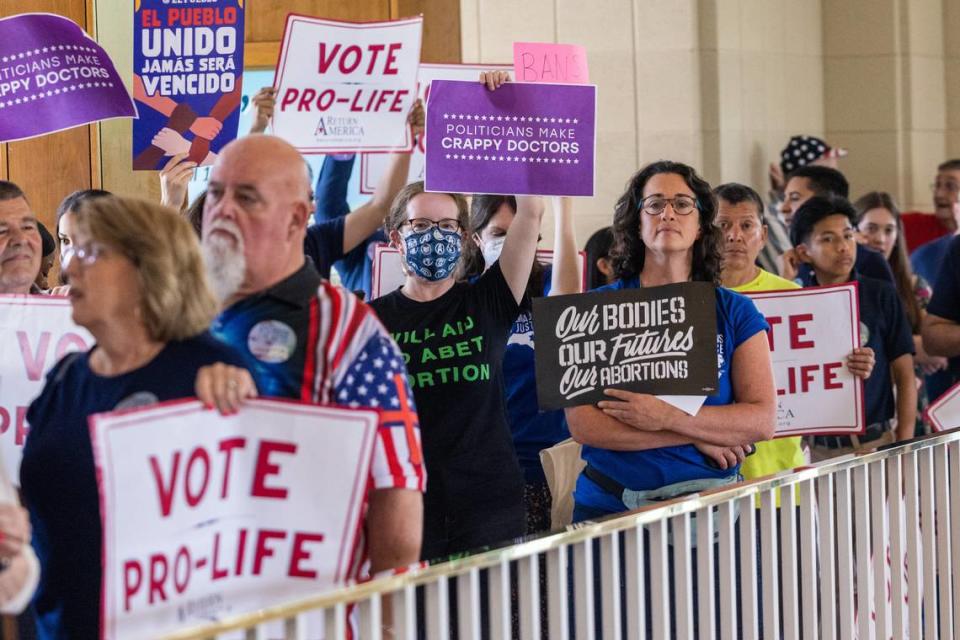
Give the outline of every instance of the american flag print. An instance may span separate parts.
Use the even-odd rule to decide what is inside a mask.
[[[413,396],[408,384],[406,369],[401,352],[370,308],[349,292],[324,281],[319,288],[315,308],[311,305],[311,315],[316,314],[318,322],[311,321],[311,327],[317,326],[315,363],[308,362],[307,368],[313,375],[304,377],[305,387],[311,377],[313,382],[309,393],[311,401],[380,411],[380,422],[371,473],[374,489],[401,488],[424,491],[426,479],[421,448],[419,428]]]

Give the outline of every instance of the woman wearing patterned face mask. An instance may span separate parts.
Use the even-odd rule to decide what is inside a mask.
[[[526,534],[533,534],[550,528],[552,500],[539,453],[570,437],[563,410],[540,411],[536,390],[532,301],[534,297],[580,293],[582,278],[577,259],[577,247],[572,216],[572,202],[570,198],[554,198],[552,202],[555,218],[554,250],[552,264],[546,265],[534,260],[519,315],[515,322],[503,359],[504,389],[508,421],[519,463],[524,475],[524,504],[526,515]],[[498,195],[474,195],[471,202],[470,223],[472,241],[465,250],[466,272],[470,278],[477,278],[499,260],[506,238],[517,212],[517,200],[514,196]]]
[[[534,259],[543,207],[541,198],[518,198],[518,210],[508,231],[499,261],[472,284],[455,280],[468,222],[467,203],[461,194],[426,193],[419,181],[404,188],[394,202],[385,225],[386,232],[403,257],[406,279],[402,288],[370,303],[403,351],[418,412],[429,481],[424,503],[423,559],[431,559],[502,542],[523,534],[522,480],[505,417],[502,362],[506,346],[524,294]],[[498,74],[490,74],[488,85],[493,89],[505,80]]]

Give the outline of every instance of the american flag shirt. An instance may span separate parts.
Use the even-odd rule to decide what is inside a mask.
[[[244,354],[262,396],[296,399],[302,402],[379,410],[380,419],[369,479],[370,489],[408,489],[424,492],[426,476],[421,450],[419,424],[401,353],[374,313],[353,294],[322,279],[310,263],[306,262],[303,268],[271,288],[239,301],[221,313],[211,327],[212,334]],[[364,545],[361,541],[347,578],[360,579],[365,560]]]

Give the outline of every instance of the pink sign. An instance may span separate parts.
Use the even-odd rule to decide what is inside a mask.
[[[926,411],[926,417],[935,432],[938,432],[960,427],[960,383],[957,383],[937,399],[931,403]]]
[[[848,354],[860,344],[860,316],[856,282],[841,285],[813,287],[784,291],[752,292],[748,294],[769,324],[768,339],[776,385],[777,403],[776,437],[802,435],[838,435],[862,433],[865,428],[864,394],[862,381],[851,374],[844,363]]]
[[[578,45],[524,42],[514,42],[514,74],[517,82],[573,84],[589,84],[589,78],[586,49]]]
[[[224,417],[192,400],[168,402],[144,408],[90,416],[89,423],[97,470],[103,531],[102,638],[135,640],[159,637],[188,627],[293,601],[342,585],[355,576],[355,552],[358,548],[377,431],[377,412],[300,404],[287,401],[259,399],[247,402],[239,413]],[[305,626],[310,638],[320,637],[308,615]],[[270,630],[266,638],[284,635]]]
[[[73,323],[71,303],[66,297],[37,295],[0,295],[0,459],[9,476],[19,485],[19,469],[23,446],[29,430],[26,415],[29,405],[41,392],[46,382],[46,373],[67,353],[87,350],[94,342],[93,337],[84,329]]]

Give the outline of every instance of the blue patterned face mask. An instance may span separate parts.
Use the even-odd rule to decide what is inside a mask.
[[[437,281],[442,280],[452,275],[460,258],[461,250],[461,237],[458,232],[441,230],[437,226],[419,233],[413,232],[404,237],[406,252],[405,260],[411,272],[415,275],[429,281]]]

